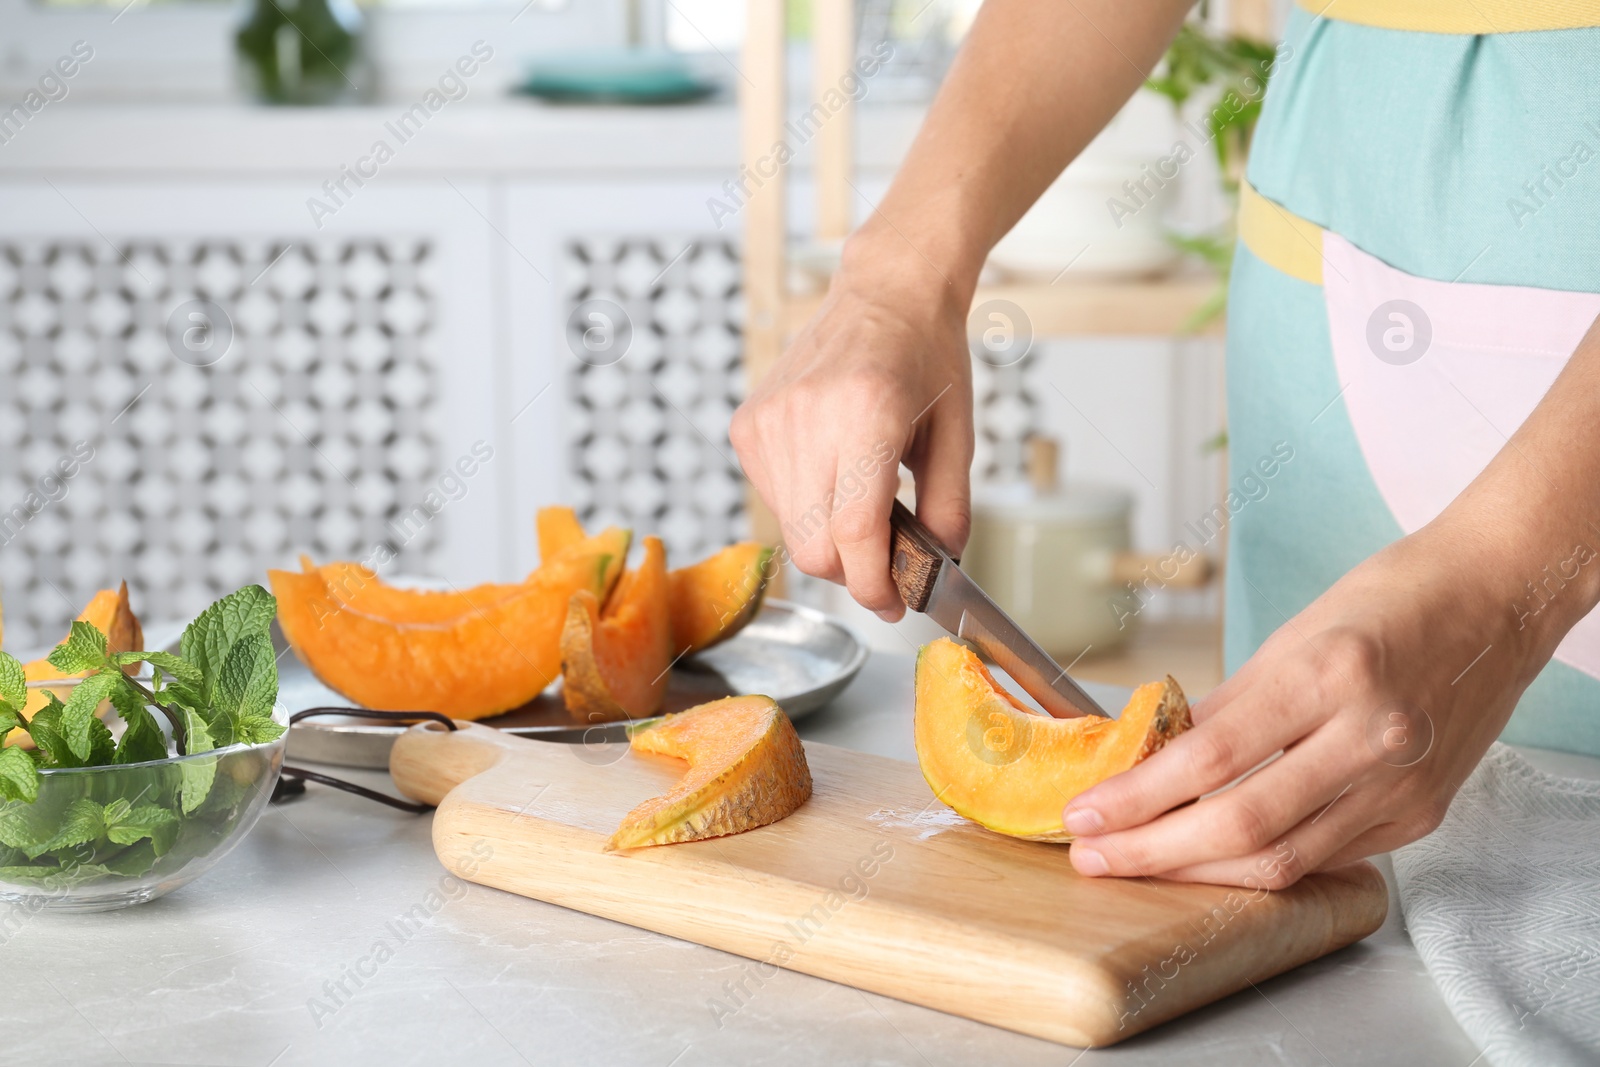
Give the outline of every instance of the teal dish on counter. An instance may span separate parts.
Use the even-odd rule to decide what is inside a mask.
[[[696,72],[684,57],[666,50],[599,50],[542,58],[532,64],[517,91],[554,102],[617,104],[677,104],[705,98],[719,89],[718,81]]]

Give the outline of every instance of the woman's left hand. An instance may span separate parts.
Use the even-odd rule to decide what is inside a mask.
[[[1552,653],[1559,636],[1550,626],[1521,625],[1512,593],[1524,582],[1480,524],[1450,525],[1444,518],[1368,558],[1273,634],[1246,665],[1194,708],[1195,726],[1146,761],[1076,797],[1064,811],[1074,867],[1084,875],[1148,876],[1273,888],[1287,887],[1308,872],[1395,848],[1428,833],[1441,821],[1451,799],[1499,733],[1528,684]],[[1574,564],[1588,573],[1594,552]],[[1224,787],[1261,766],[1233,788]],[[1534,565],[1525,579],[1542,577]],[[1571,600],[1588,595],[1574,587]]]

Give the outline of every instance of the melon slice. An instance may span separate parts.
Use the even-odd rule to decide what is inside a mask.
[[[754,542],[744,542],[727,547],[698,563],[672,571],[668,577],[675,652],[690,654],[701,651],[729,638],[745,626],[757,613],[768,581],[773,549]]]
[[[301,555],[302,571],[320,575],[332,596],[345,605],[370,615],[413,623],[452,620],[473,611],[488,609],[525,591],[527,583],[485,583],[462,590],[428,590],[403,588],[388,584],[374,571],[358,562],[337,561],[315,566],[308,556]]]
[[[646,537],[641,565],[623,576],[602,612],[600,599],[586,589],[572,595],[561,640],[563,695],[567,708],[585,722],[602,722],[652,716],[660,710],[673,657],[664,546],[658,537]]]
[[[131,608],[126,581],[117,589],[104,589],[97,592],[77,617],[76,621],[88,622],[106,635],[108,652],[143,650],[142,626]],[[82,678],[85,674],[68,674],[58,669],[44,657],[24,664],[25,677],[29,683],[55,681],[64,682],[56,694],[63,701],[69,696],[71,683]],[[46,688],[30,685],[22,714],[25,719],[30,719],[49,702]],[[6,743],[32,747],[32,738],[19,727],[7,736]],[[128,673],[137,673],[139,665],[130,665]]]
[[[552,559],[560,552],[583,541],[587,536],[573,508],[564,506],[550,506],[539,509],[536,515],[536,531],[540,564]]]
[[[270,571],[269,576],[278,604],[278,621],[291,646],[319,679],[354,702],[378,710],[435,710],[463,719],[477,719],[515,708],[533,699],[559,675],[561,631],[572,595],[582,589],[602,598],[620,575],[630,538],[629,531],[612,528],[559,554],[498,601],[479,587],[459,595],[371,587],[356,595],[370,597],[364,609],[334,593],[321,572]],[[466,598],[450,611],[441,610],[453,595]]]
[[[1087,716],[1060,720],[1030,711],[999,686],[975,652],[945,637],[923,646],[918,655],[915,680],[915,744],[923,775],[939,799],[961,815],[996,832],[1037,841],[1070,842],[1061,817],[1067,802],[1088,788],[1139,763],[1192,725],[1183,691],[1171,677],[1138,688],[1117,720]]]
[[[793,813],[812,793],[812,782],[801,741],[781,708],[767,696],[748,695],[721,699],[633,728],[630,746],[633,752],[676,757],[689,762],[688,772],[669,792],[646,801],[629,812],[606,846],[607,851],[698,840],[737,833],[776,822]]]

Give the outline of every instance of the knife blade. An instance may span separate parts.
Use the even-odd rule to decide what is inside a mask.
[[[1110,716],[970,578],[906,506],[896,500],[891,510],[891,574],[908,609],[924,613],[954,635],[975,645],[1054,717]]]

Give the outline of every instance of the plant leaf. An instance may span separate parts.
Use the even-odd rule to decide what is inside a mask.
[[[114,755],[115,744],[105,724],[92,715],[87,722],[88,738],[88,755],[79,757],[68,743],[62,723],[65,707],[53,692],[47,692],[49,703],[27,723],[27,729],[44,757],[43,766],[72,768],[109,763]]]
[[[156,842],[157,834],[161,835],[165,844],[170,846],[171,838],[167,831],[176,828],[178,817],[171,811],[153,804],[147,804],[131,807],[122,799],[114,811],[111,804],[105,808],[105,835],[113,844],[130,845],[149,837],[155,843],[158,853],[166,851],[161,842]]]
[[[47,839],[51,832],[46,826],[44,817],[38,810],[30,805],[0,805],[0,844],[26,854]]]
[[[136,877],[149,871],[164,850],[154,844],[154,840],[138,843],[132,847],[124,849],[111,856],[99,859],[93,866],[108,873],[126,877]]]
[[[181,657],[200,670],[203,680],[200,686],[201,704],[208,705],[214,700],[223,665],[232,649],[239,640],[252,634],[268,635],[276,609],[275,598],[258,584],[244,587],[212,604],[185,629],[180,645]]]
[[[74,756],[83,761],[90,760],[93,747],[92,723],[97,722],[96,710],[122,682],[120,672],[107,671],[91,675],[75,685],[62,711],[59,728]]]
[[[103,811],[100,805],[86,798],[81,798],[72,802],[62,814],[51,837],[42,842],[24,850],[31,860],[47,852],[54,852],[96,842],[105,834]]]
[[[48,765],[72,767],[81,765],[71,752],[60,729],[60,719],[64,706],[54,692],[46,690],[47,706],[37,711],[28,724],[29,732]]]
[[[68,638],[49,654],[48,662],[67,674],[77,674],[103,666],[107,657],[107,637],[90,623],[76,619],[72,624]]]
[[[284,733],[287,727],[265,715],[244,716],[239,719],[236,742],[246,744],[259,744],[274,741]]]
[[[30,804],[37,800],[40,780],[36,765],[26,751],[16,746],[0,747],[0,797]]]
[[[15,708],[0,700],[0,743],[2,743],[12,730],[19,728],[25,728],[26,722]]]
[[[234,645],[223,665],[217,693],[217,704],[232,715],[239,717],[257,717],[270,714],[277,696],[278,682],[275,653],[269,637],[264,633],[246,635]]]
[[[113,694],[113,702],[127,725],[111,761],[115,764],[128,764],[164,759],[169,755],[166,740],[156,720],[140,701],[125,707],[126,698],[119,694],[131,692],[125,688]]]
[[[200,759],[185,759],[178,764],[180,771],[181,806],[184,814],[190,814],[203,803],[211,789],[215,778],[217,761],[214,756]],[[215,746],[212,736],[204,719],[192,709],[183,708],[187,738],[187,749],[189,754],[211,751]]]
[[[25,669],[17,659],[6,653],[0,651],[0,700],[17,710],[25,707],[27,695]]]
[[[119,666],[125,666],[139,662],[148,662],[172,678],[188,686],[199,689],[203,682],[203,677],[199,668],[178,656],[169,652],[158,650],[144,650],[118,653],[111,657],[112,662]]]

